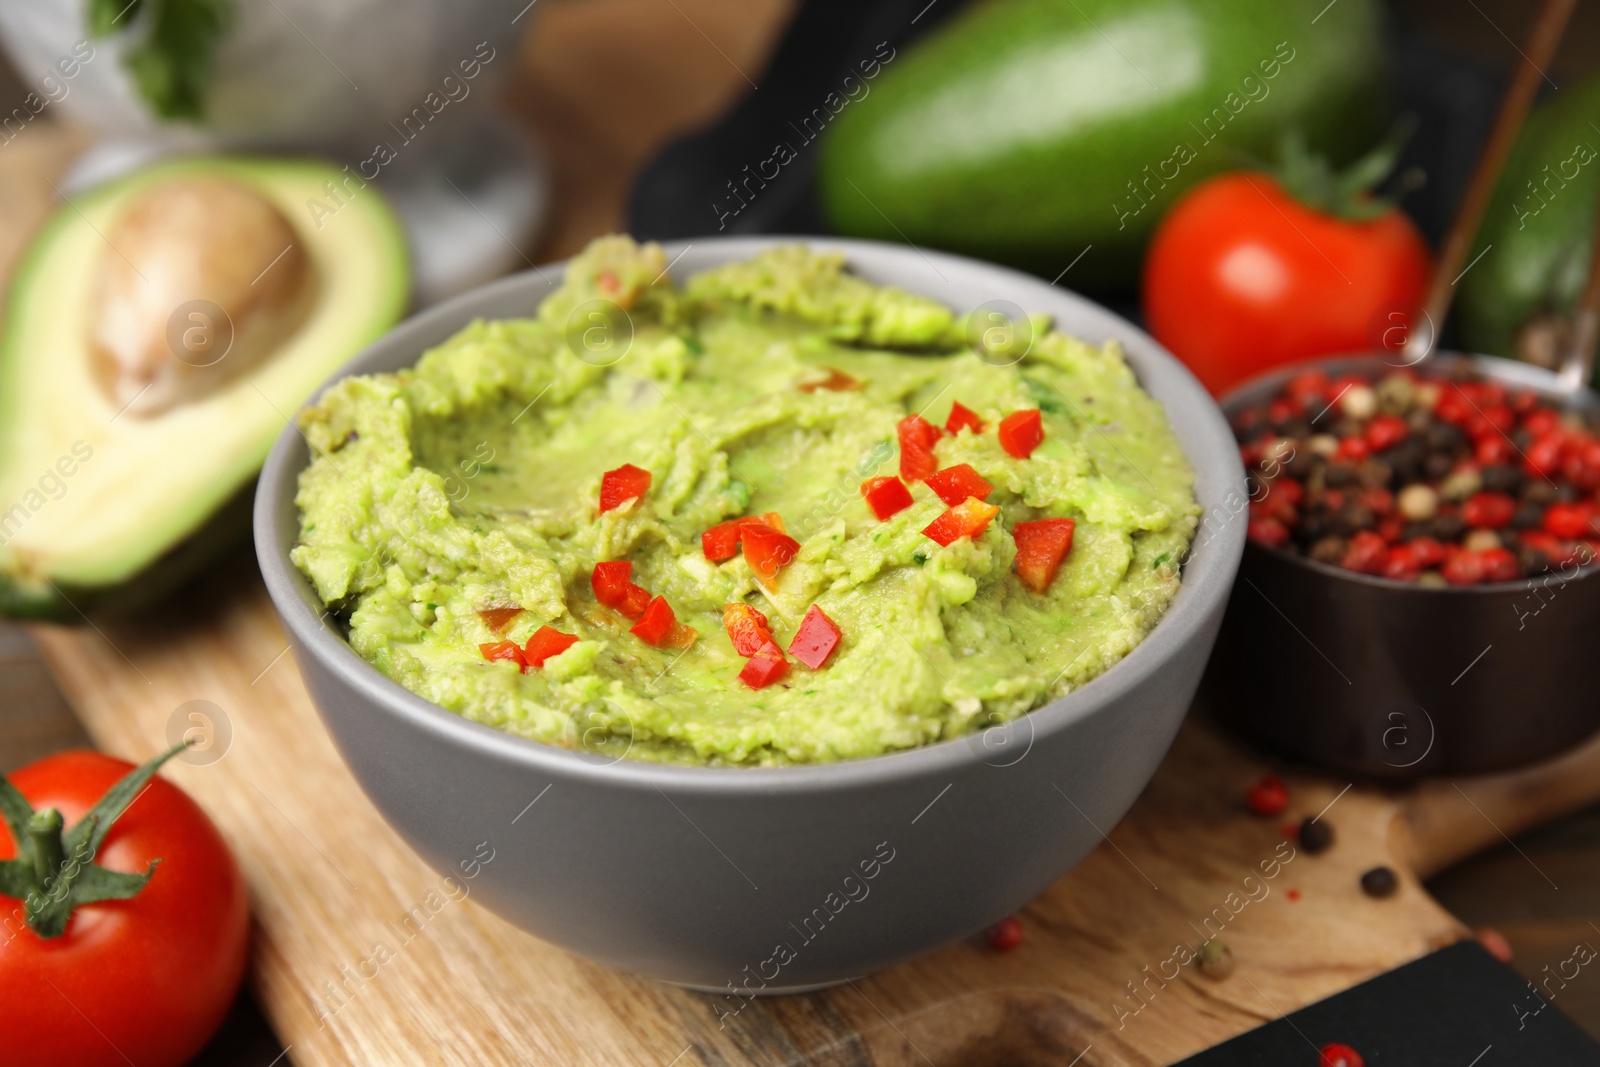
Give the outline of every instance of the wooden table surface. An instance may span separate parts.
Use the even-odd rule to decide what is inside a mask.
[[[539,0],[538,17],[523,46],[506,101],[548,147],[555,178],[554,208],[544,234],[525,245],[539,262],[568,255],[594,235],[624,227],[626,193],[636,169],[674,134],[702,123],[720,111],[758,72],[790,8],[788,0]],[[1429,886],[1445,904],[1470,925],[1491,924],[1506,932],[1517,952],[1516,966],[1530,977],[1569,954],[1574,941],[1600,939],[1600,809],[1592,809],[1444,873]],[[7,770],[51,751],[86,743],[83,733],[22,630],[0,625],[0,766]],[[40,218],[52,205],[52,189],[29,175],[62,171],[85,142],[74,132],[41,122],[0,150],[0,201],[9,217],[0,231],[0,275],[8,272],[30,220]],[[239,1009],[201,1062],[266,1067],[283,1051],[245,997]],[[1600,981],[1573,984],[1560,1006],[1600,1037]],[[0,83],[0,101],[13,96]]]

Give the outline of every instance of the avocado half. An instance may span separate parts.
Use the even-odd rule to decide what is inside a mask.
[[[402,226],[380,194],[330,165],[307,161],[196,157],[160,164],[108,184],[65,205],[49,220],[24,254],[11,287],[0,345],[0,615],[68,620],[145,603],[189,577],[247,529],[249,488],[274,439],[319,384],[401,317],[409,300],[409,268]]]

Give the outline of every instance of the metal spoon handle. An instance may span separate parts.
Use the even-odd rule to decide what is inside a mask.
[[[1572,323],[1571,340],[1559,371],[1559,386],[1571,397],[1577,396],[1588,384],[1592,376],[1595,360],[1597,336],[1600,332],[1600,207],[1596,209],[1596,228],[1586,282]]]
[[[1433,351],[1454,295],[1455,286],[1505,162],[1516,141],[1539,84],[1558,47],[1577,0],[1546,0],[1521,56],[1521,61],[1505,94],[1490,135],[1479,158],[1442,249],[1423,308],[1422,322],[1413,324],[1404,351],[1405,365],[1413,365]]]

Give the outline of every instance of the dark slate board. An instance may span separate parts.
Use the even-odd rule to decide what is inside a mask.
[[[1361,1052],[1368,1067],[1488,1067],[1592,1067],[1600,1064],[1600,1046],[1558,1009],[1559,987],[1553,979],[1550,988],[1557,994],[1543,1006],[1525,979],[1487,954],[1475,941],[1462,941],[1184,1060],[1179,1067],[1287,1067],[1317,1064],[1319,1047],[1328,1042],[1341,1042]],[[1580,969],[1576,981],[1600,979],[1585,973],[1600,960]]]

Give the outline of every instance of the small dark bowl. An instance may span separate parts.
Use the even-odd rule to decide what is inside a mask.
[[[1399,779],[1500,770],[1545,759],[1600,730],[1600,582],[1593,578],[1600,564],[1553,570],[1538,578],[1457,588],[1421,587],[1352,572],[1249,542],[1204,685],[1208,706],[1217,718],[1255,743],[1323,768],[1365,777]],[[1381,375],[1395,366],[1376,357],[1360,356],[1296,365],[1254,379],[1224,397],[1222,405],[1229,418],[1272,397],[1293,375],[1316,365],[1330,374]],[[1428,363],[1435,372],[1466,372],[1561,400],[1555,374],[1526,364],[1496,358],[1436,355]],[[1588,414],[1600,413],[1600,397],[1586,390],[1575,403]]]

